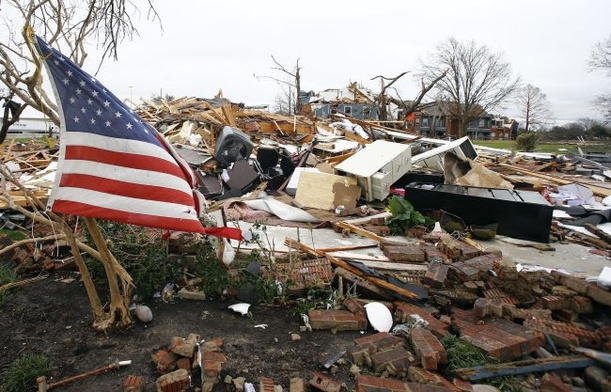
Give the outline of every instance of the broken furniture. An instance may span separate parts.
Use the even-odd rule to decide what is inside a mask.
[[[247,159],[251,154],[253,147],[252,143],[247,135],[238,129],[229,126],[225,126],[216,140],[215,153],[215,158],[222,167],[228,167],[233,162],[243,159]]]
[[[490,188],[466,187],[455,185],[432,183],[412,182],[405,187],[405,197],[418,211],[423,212],[427,210],[444,210],[462,218],[467,225],[486,225],[494,223],[498,224],[497,233],[511,237],[539,242],[548,243],[550,235],[553,207],[539,192]]]
[[[402,144],[381,140],[377,140],[357,152],[336,166],[335,169],[338,174],[356,178],[358,183],[362,190],[362,198],[368,201],[376,200],[383,200],[390,194],[390,186],[398,180],[411,169],[411,146],[408,144]]]
[[[468,136],[464,137],[441,146],[436,147],[432,149],[416,155],[411,160],[413,167],[428,168],[443,172],[444,168],[443,158],[447,152],[452,152],[462,160],[473,159],[477,158],[478,154]]]

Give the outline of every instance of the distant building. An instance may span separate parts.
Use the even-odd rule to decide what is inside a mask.
[[[8,130],[8,134],[41,134],[48,133],[51,127],[56,127],[51,120],[47,118],[33,117],[22,117],[17,122],[10,126]],[[0,117],[0,124],[3,123],[1,116]]]

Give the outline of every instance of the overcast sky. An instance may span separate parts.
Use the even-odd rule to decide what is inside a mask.
[[[157,1],[155,5],[163,25],[163,33],[158,24],[147,21],[144,14],[133,19],[139,26],[140,36],[120,46],[118,62],[107,61],[96,77],[119,97],[149,98],[154,94],[211,98],[221,89],[226,98],[249,105],[272,104],[283,86],[268,78],[258,78],[254,75],[283,79],[285,75],[273,69],[272,55],[287,68],[292,70],[298,58],[302,76],[302,89],[315,91],[344,87],[354,80],[379,92],[379,82],[370,79],[378,75],[393,77],[404,71],[417,71],[419,59],[426,59],[440,43],[450,37],[463,41],[471,40],[501,54],[523,81],[538,87],[547,95],[555,119],[561,124],[584,117],[601,118],[593,103],[598,94],[611,91],[611,77],[601,72],[589,72],[587,62],[593,46],[611,35],[611,1],[603,0],[489,0],[366,1],[358,0],[309,0],[304,2],[235,0],[211,1],[191,0]],[[404,99],[414,99],[420,83],[408,74],[395,85]],[[516,115],[516,109],[510,104],[498,114]],[[92,60],[85,69],[93,73],[96,64]]]

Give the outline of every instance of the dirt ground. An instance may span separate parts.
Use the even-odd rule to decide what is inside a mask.
[[[145,381],[145,391],[155,391],[156,370],[150,355],[170,343],[173,336],[186,337],[192,332],[204,339],[223,338],[222,352],[228,359],[215,391],[233,390],[222,381],[226,375],[233,377],[244,377],[257,388],[260,377],[268,377],[288,391],[290,379],[298,376],[309,382],[313,370],[325,373],[352,389],[355,383],[349,372],[350,364],[340,365],[333,375],[321,364],[330,356],[345,349],[356,338],[362,336],[361,331],[343,331],[335,333],[328,331],[299,331],[303,323],[299,315],[293,315],[286,309],[259,306],[251,307],[252,319],[230,310],[228,306],[239,301],[224,302],[215,300],[198,301],[177,299],[167,303],[160,300],[145,303],[153,310],[154,320],[146,325],[137,321],[130,327],[124,330],[101,333],[92,329],[92,314],[83,284],[66,271],[43,280],[12,290],[0,310],[0,370],[27,352],[45,354],[51,361],[51,370],[47,375],[52,383],[122,360],[132,360],[131,365],[57,387],[53,391],[83,391],[114,392],[122,390],[122,383],[128,375],[142,375]],[[292,340],[290,333],[298,333],[301,340]],[[266,323],[266,328],[254,326]],[[36,386],[32,385],[31,391],[36,391]]]

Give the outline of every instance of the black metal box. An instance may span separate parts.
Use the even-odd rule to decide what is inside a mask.
[[[433,183],[413,182],[405,186],[405,198],[419,211],[424,213],[428,210],[444,210],[462,218],[467,225],[477,225],[498,224],[497,234],[515,238],[548,243],[550,234],[553,211],[553,207],[539,192],[489,188],[471,187]]]

